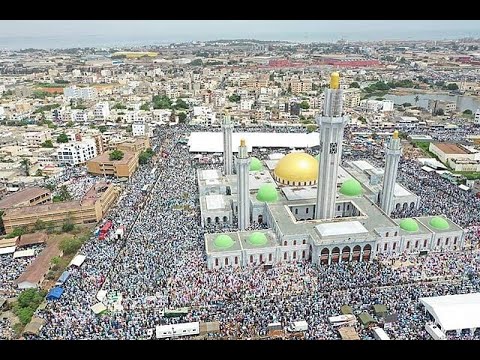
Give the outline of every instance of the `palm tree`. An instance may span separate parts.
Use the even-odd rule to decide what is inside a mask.
[[[21,163],[21,164],[24,168],[24,169],[26,176],[29,176],[29,174],[30,160],[27,158],[23,158],[20,163]]]

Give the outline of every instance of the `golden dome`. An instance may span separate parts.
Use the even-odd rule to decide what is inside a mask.
[[[316,184],[318,176],[318,161],[312,156],[306,153],[300,152],[296,152],[288,154],[281,159],[276,166],[274,171],[275,179],[283,184],[294,185],[311,185]]]

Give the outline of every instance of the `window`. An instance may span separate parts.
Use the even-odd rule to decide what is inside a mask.
[[[419,243],[418,239],[415,243],[415,248],[418,248]]]
[[[263,260],[263,256],[261,253],[259,257],[260,262],[261,264]]]
[[[293,243],[293,245],[297,245],[296,242],[296,240],[294,240]]]
[[[296,259],[296,252],[293,252],[293,259]]]
[[[458,244],[457,243],[458,237],[455,237],[454,240],[454,245]]]
[[[303,239],[303,244],[306,244],[306,239]]]
[[[410,241],[408,241],[406,247],[408,250],[410,246]]]
[[[225,265],[228,265],[228,258],[225,258]]]
[[[284,246],[287,246],[287,241],[284,241]]]
[[[270,252],[269,256],[269,260],[271,263],[272,259],[272,255]]]
[[[239,257],[235,256],[235,260],[233,261],[235,261],[235,265],[238,265],[238,258]]]
[[[448,246],[449,240],[449,238],[446,238],[445,242],[445,246]]]
[[[395,230],[394,236],[398,236],[398,232],[396,231]]]
[[[218,266],[219,264],[218,258],[216,258],[215,261],[215,266]]]
[[[390,236],[389,235],[389,232],[386,232],[386,237]]]
[[[426,248],[427,246],[427,241],[425,238],[423,247]]]
[[[253,263],[253,255],[250,255],[250,263]]]
[[[309,212],[309,208],[307,207],[305,211],[307,215]]]
[[[339,205],[338,204],[337,211],[341,211],[341,206]]]
[[[284,260],[287,260],[287,254],[285,251],[284,256]]]
[[[384,251],[387,251],[388,245],[386,242],[384,245]]]
[[[347,210],[350,210],[350,204],[347,204]]]
[[[295,209],[295,213],[297,216],[298,212],[298,208]]]
[[[380,251],[379,250],[379,244],[377,244],[376,248],[376,252]]]
[[[437,246],[440,246],[440,243],[441,239],[438,239],[437,242]]]
[[[396,248],[396,242],[394,242],[393,245],[393,250],[397,249]]]

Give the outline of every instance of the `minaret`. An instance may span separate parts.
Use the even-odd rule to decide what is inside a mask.
[[[224,175],[229,175],[233,174],[233,168],[232,164],[233,162],[232,139],[232,135],[233,125],[231,121],[229,112],[227,111],[224,116],[222,124],[223,140],[223,153],[224,171]]]
[[[245,144],[245,140],[241,139],[236,162],[237,168],[237,192],[238,214],[238,224],[239,230],[245,230],[250,224],[250,210],[249,187],[249,176],[250,158],[248,155],[247,148]]]
[[[339,74],[335,72],[331,74],[330,83],[330,88],[326,89],[322,115],[317,117],[317,122],[319,127],[320,137],[319,171],[317,185],[317,199],[315,215],[315,219],[331,219],[335,217],[335,203],[337,191],[337,178],[338,168],[341,157],[344,128],[349,118],[343,114],[343,106],[342,91],[339,87]]]
[[[389,142],[386,152],[386,163],[384,175],[383,180],[383,185],[380,198],[380,206],[384,211],[388,215],[390,215],[393,209],[394,201],[394,192],[397,174],[398,166],[401,154],[401,150],[400,141],[397,130],[395,130],[392,137]]]

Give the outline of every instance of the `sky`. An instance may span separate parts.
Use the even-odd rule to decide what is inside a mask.
[[[316,41],[335,41],[342,38],[346,40],[413,40],[430,39],[435,40],[465,37],[480,37],[480,20],[304,20],[102,20],[0,20],[0,47],[27,45],[53,46],[71,42],[73,46],[80,44],[84,46],[121,42],[126,43],[130,42],[138,43],[144,41],[146,45],[152,42],[165,43],[185,41],[250,38],[261,40],[283,40],[307,42]]]

